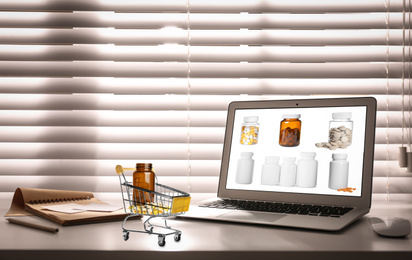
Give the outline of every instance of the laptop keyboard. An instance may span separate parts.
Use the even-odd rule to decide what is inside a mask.
[[[320,206],[318,205],[296,204],[283,203],[267,202],[251,201],[233,200],[219,200],[213,202],[207,203],[199,206],[202,207],[224,209],[244,210],[255,211],[259,211],[277,213],[295,214],[302,215],[306,215],[328,217],[333,217],[338,218],[342,216],[354,208],[346,207]]]

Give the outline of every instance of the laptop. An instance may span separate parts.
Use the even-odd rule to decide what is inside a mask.
[[[187,218],[289,227],[331,231],[337,231],[342,229],[369,212],[371,203],[376,115],[376,100],[372,97],[355,97],[351,98],[330,98],[258,101],[238,101],[229,103],[217,197],[202,201],[191,206],[189,211],[178,217]]]

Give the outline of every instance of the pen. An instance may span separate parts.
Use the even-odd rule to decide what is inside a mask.
[[[36,229],[53,233],[57,233],[59,230],[58,228],[46,226],[38,224],[28,222],[14,218],[7,218],[7,222],[8,220],[10,224],[11,223],[28,227]]]

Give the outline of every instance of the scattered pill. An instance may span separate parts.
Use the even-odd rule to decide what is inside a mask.
[[[347,192],[351,193],[357,189],[355,188],[348,187],[346,188],[338,189],[338,191]]]

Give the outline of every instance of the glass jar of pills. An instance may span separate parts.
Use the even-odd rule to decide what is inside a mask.
[[[352,144],[352,140],[353,121],[350,120],[352,115],[352,112],[338,112],[336,113],[332,113],[332,119],[329,124],[329,144],[337,148],[345,148]]]
[[[256,116],[247,116],[249,117],[244,117],[244,121],[241,127],[241,134],[240,143],[244,145],[254,145],[258,143],[259,125],[258,121],[260,117]]]
[[[152,163],[136,163],[136,169],[133,174],[133,186],[145,189],[151,191],[155,191],[155,174],[152,167]],[[149,192],[143,191],[137,189],[133,189],[133,200],[135,204],[139,205],[143,205],[147,203],[153,203],[154,199],[154,194]]]
[[[280,124],[280,126],[279,145],[287,147],[291,147],[298,146],[300,143],[301,127],[300,114],[283,114],[283,119]]]

